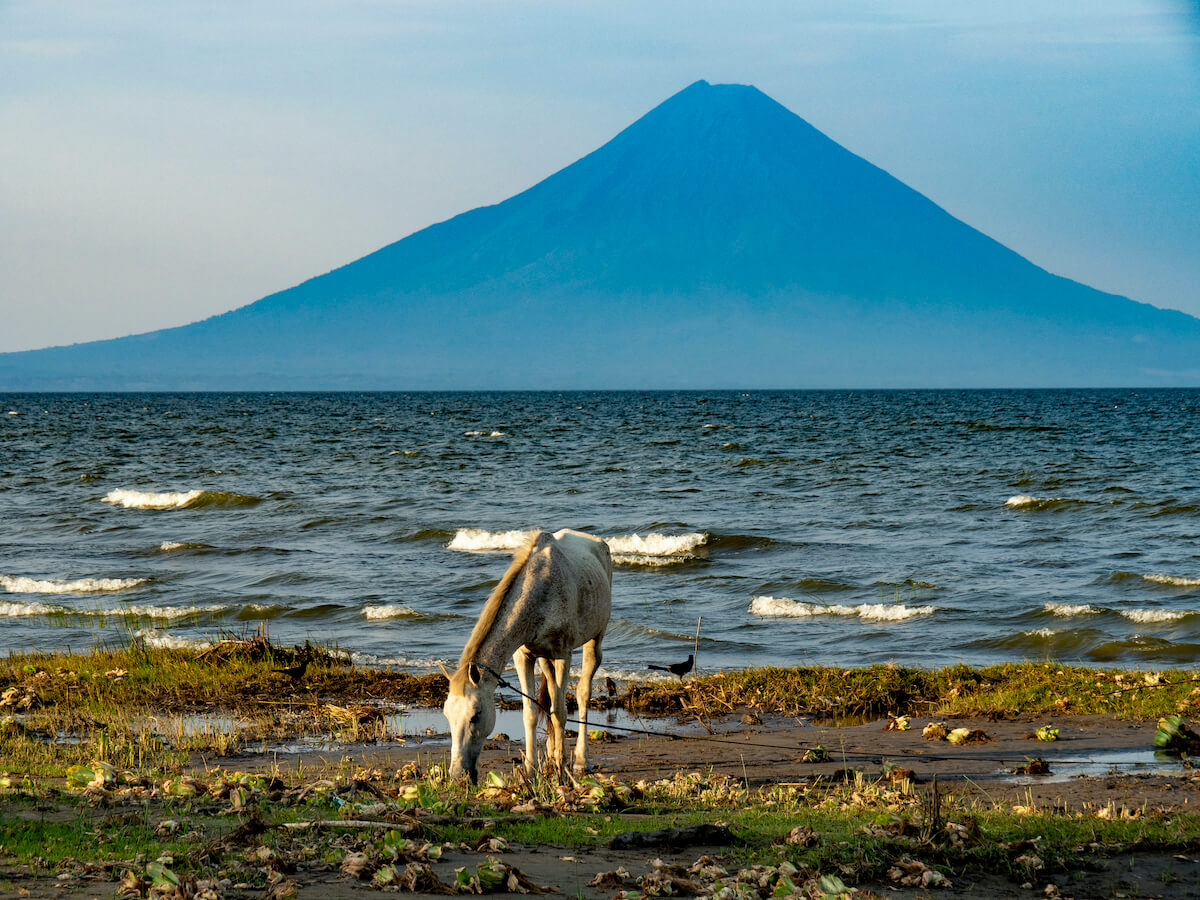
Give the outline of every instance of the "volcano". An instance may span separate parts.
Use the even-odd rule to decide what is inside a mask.
[[[754,87],[699,82],[666,100],[598,149],[512,198],[430,226],[352,263],[227,313],[184,326],[111,340],[0,355],[0,388],[11,390],[378,389],[559,389],[892,387],[1172,386],[1200,382],[1200,320],[1058,278],[950,215],[924,196],[847,150]]]

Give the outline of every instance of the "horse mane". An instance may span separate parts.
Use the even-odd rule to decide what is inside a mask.
[[[460,669],[474,658],[477,651],[493,627],[501,606],[508,592],[526,564],[542,532],[535,529],[525,545],[516,552],[509,567],[486,602],[479,619],[470,636],[461,655],[459,665]]]

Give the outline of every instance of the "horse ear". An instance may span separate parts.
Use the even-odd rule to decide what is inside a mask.
[[[446,668],[444,664],[439,661],[438,665],[441,671],[448,681],[452,679],[452,673]]]
[[[481,671],[477,665],[473,663],[471,663],[468,668],[468,678],[473,686],[478,687],[480,683],[482,675]]]

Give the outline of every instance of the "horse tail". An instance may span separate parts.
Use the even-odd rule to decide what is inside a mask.
[[[537,702],[538,710],[538,724],[540,725],[548,721],[551,704],[551,697],[548,682],[544,673],[540,677]]]

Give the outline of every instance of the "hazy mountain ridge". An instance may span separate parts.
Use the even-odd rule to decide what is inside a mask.
[[[1100,292],[1048,273],[937,207],[935,203],[834,142],[753,87],[695,83],[642,117],[600,148],[518,195],[429,227],[340,268],[234,311],[186,326],[108,341],[0,355],[0,387],[15,389],[279,388],[882,387],[1193,384],[1200,380],[1200,320]]]

